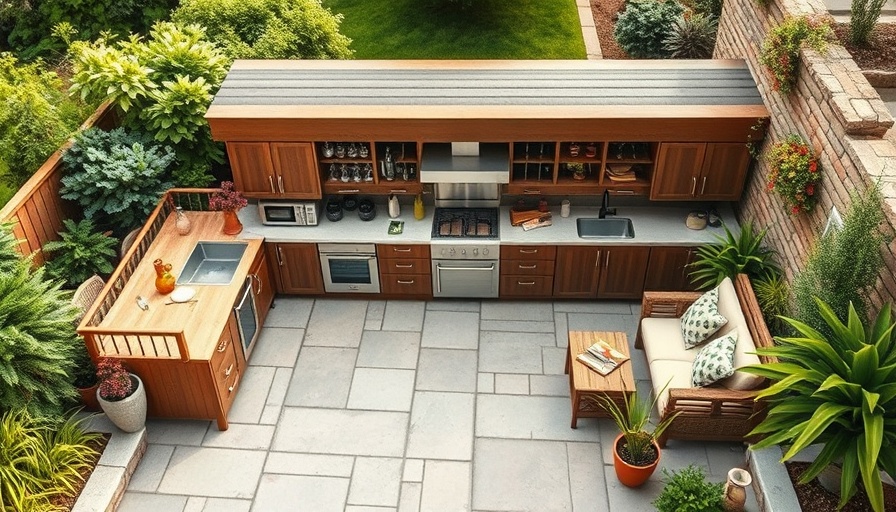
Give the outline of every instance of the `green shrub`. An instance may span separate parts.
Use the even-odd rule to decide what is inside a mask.
[[[774,251],[763,247],[762,242],[767,233],[767,228],[756,233],[751,221],[742,223],[740,233],[736,236],[724,225],[725,237],[715,235],[717,243],[700,246],[697,250],[695,261],[691,265],[695,270],[690,273],[691,282],[703,289],[713,288],[723,281],[726,276],[733,280],[740,273],[745,273],[753,279],[762,276],[768,272],[781,272],[773,260]]]
[[[0,160],[6,167],[4,182],[16,188],[22,185],[79,125],[89,114],[91,108],[80,102],[67,99],[62,83],[55,73],[45,70],[41,63],[23,64],[10,54],[0,52],[0,96],[3,106],[0,110]]]
[[[881,12],[886,0],[852,0],[851,7],[849,29],[849,38],[851,43],[858,46],[866,46],[870,39],[871,34],[881,14]]]
[[[62,156],[66,174],[61,180],[61,197],[75,201],[83,208],[85,218],[94,220],[98,225],[121,232],[125,232],[143,223],[162,195],[172,185],[167,179],[167,171],[174,158],[174,153],[169,147],[160,145],[144,135],[127,132],[121,128],[106,132],[97,128],[92,128],[77,135],[73,144]]]
[[[684,7],[676,0],[627,0],[624,12],[619,15],[614,31],[614,37],[624,51],[633,58],[640,58],[647,59],[668,57],[669,53],[665,48],[663,43],[672,30],[672,24],[684,11]]]
[[[800,49],[804,47],[812,48],[820,52],[825,50],[828,41],[832,36],[832,31],[827,21],[823,18],[803,16],[787,18],[780,24],[772,28],[768,33],[763,43],[759,60],[772,75],[772,85],[774,90],[778,90],[785,94],[791,91],[796,81],[798,70]]]
[[[320,0],[184,0],[172,14],[172,21],[182,24],[197,24],[205,27],[208,37],[222,47],[227,55],[235,59],[343,59],[351,57],[350,40],[338,31],[343,15],[334,13],[321,5]]]
[[[775,272],[766,272],[760,276],[753,279],[751,283],[764,319],[772,335],[782,335],[786,333],[786,324],[778,317],[790,315],[791,304],[790,299],[790,289],[784,277]]]
[[[0,412],[26,407],[33,415],[58,416],[63,411],[65,404],[77,396],[70,377],[75,344],[78,339],[73,324],[77,310],[70,302],[70,293],[60,290],[60,283],[45,279],[43,267],[32,271],[30,261],[23,259],[9,265],[0,272],[0,370]],[[11,237],[3,237],[3,244],[16,243]],[[13,247],[3,247],[0,253],[10,253]]]
[[[203,29],[197,25],[181,26],[165,22],[155,24],[146,40],[134,36],[116,43],[102,38],[93,43],[77,42],[71,45],[73,71],[71,91],[84,99],[94,101],[110,100],[124,112],[123,126],[132,130],[150,132],[157,142],[169,143],[176,153],[178,163],[175,178],[179,186],[205,186],[213,179],[208,172],[211,164],[223,162],[223,149],[213,141],[204,115],[228,69],[229,61],[206,37]]]
[[[669,53],[671,58],[686,59],[708,59],[712,57],[715,42],[718,23],[716,17],[699,14],[692,14],[688,17],[682,16],[674,21],[671,31],[664,41],[664,47]]]
[[[723,0],[694,0],[694,12],[708,16],[713,16],[717,19],[720,19],[723,8]]]
[[[112,262],[117,254],[117,239],[97,231],[95,224],[92,220],[85,219],[76,223],[72,220],[67,219],[62,222],[66,230],[59,232],[61,239],[48,242],[42,247],[44,251],[49,253],[54,257],[46,264],[47,274],[52,278],[61,280],[71,288],[76,288],[81,283],[95,274],[110,274],[114,269]]]
[[[75,483],[83,480],[80,473],[100,454],[88,444],[98,440],[102,434],[84,431],[83,423],[88,417],[78,420],[73,412],[58,420],[36,417],[22,409],[5,412],[0,419],[0,510],[34,511],[50,511],[59,509],[52,505],[50,499],[56,495],[75,496]]]
[[[170,10],[176,6],[177,0],[30,0],[26,1],[10,1],[10,6],[7,13],[6,30],[0,27],[0,36],[23,58],[29,60],[39,56],[50,57],[66,51],[64,42],[53,36],[53,28],[57,23],[66,22],[72,26],[78,39],[93,39],[104,33],[123,35],[133,32],[145,33],[156,20],[165,18]]]
[[[703,467],[690,465],[679,471],[668,472],[667,468],[663,468],[666,483],[660,495],[653,503],[659,512],[724,512],[723,503],[723,483],[711,483],[706,481]]]
[[[851,193],[851,204],[843,216],[843,225],[840,230],[832,229],[819,240],[807,259],[806,268],[794,278],[795,317],[826,335],[830,335],[827,324],[821,316],[814,298],[820,299],[830,306],[839,318],[844,318],[851,302],[863,319],[867,313],[867,293],[875,283],[883,266],[883,261],[880,251],[890,239],[881,232],[880,227],[885,219],[882,194],[878,186],[872,186],[863,195]]]

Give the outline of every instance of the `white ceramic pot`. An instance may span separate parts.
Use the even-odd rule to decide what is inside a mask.
[[[128,432],[136,432],[144,428],[146,418],[147,406],[145,388],[140,378],[136,375],[130,374],[131,379],[134,384],[134,391],[130,396],[118,401],[107,401],[100,396],[99,391],[97,391],[97,398],[102,409],[106,414],[110,421],[123,431]]]

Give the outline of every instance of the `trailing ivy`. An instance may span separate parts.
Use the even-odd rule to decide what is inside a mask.
[[[169,146],[163,146],[148,136],[119,128],[107,132],[94,127],[77,135],[73,144],[63,155],[66,175],[61,180],[61,197],[75,201],[83,208],[85,218],[96,221],[98,225],[120,232],[125,232],[143,223],[158,201],[164,191],[173,185],[168,179],[168,170],[174,159],[174,153]]]
[[[174,171],[175,180],[179,186],[206,186],[213,178],[208,174],[211,164],[223,162],[223,150],[212,139],[204,114],[227,71],[229,60],[205,36],[204,29],[196,25],[179,26],[168,22],[156,23],[146,39],[134,35],[119,43],[103,37],[93,43],[73,42],[71,49],[73,71],[71,91],[86,100],[100,101],[110,99],[124,112],[123,126],[135,131],[147,131],[159,142],[169,144],[175,152],[178,164]]]

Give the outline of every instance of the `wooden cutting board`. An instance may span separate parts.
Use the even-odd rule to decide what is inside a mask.
[[[550,212],[542,212],[536,209],[520,211],[510,210],[511,225],[518,226],[529,220],[536,219],[551,215]]]

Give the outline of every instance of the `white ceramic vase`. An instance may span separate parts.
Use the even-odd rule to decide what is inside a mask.
[[[97,398],[101,408],[106,414],[110,421],[114,424],[121,430],[127,432],[136,432],[144,428],[146,418],[147,406],[145,388],[140,378],[134,374],[129,374],[134,384],[134,391],[130,396],[118,401],[109,401],[102,398],[97,389]]]

